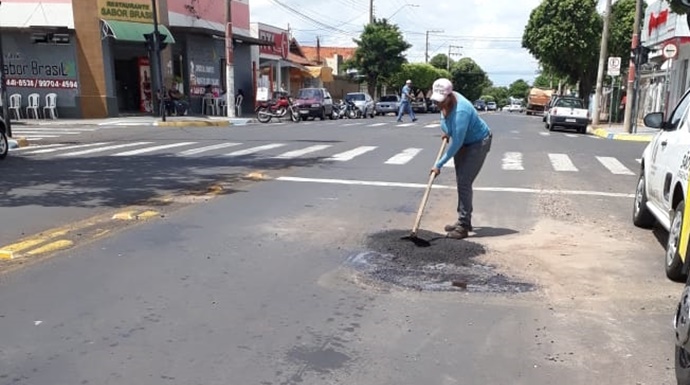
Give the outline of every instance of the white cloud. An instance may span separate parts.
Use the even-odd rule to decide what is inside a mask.
[[[427,0],[374,0],[376,18],[384,17],[397,24],[404,33],[405,39],[414,46],[406,52],[409,62],[424,62],[426,30],[442,30],[442,33],[429,33],[429,58],[439,53],[447,54],[450,46],[462,46],[462,49],[453,48],[453,53],[459,52],[465,57],[472,57],[489,75],[491,80],[498,85],[507,85],[520,78],[530,81],[534,79],[538,65],[536,61],[521,45],[521,37],[531,11],[541,0],[447,0],[434,2]],[[354,46],[352,39],[358,37],[369,18],[369,0],[250,0],[251,22],[260,22],[284,28],[289,26],[300,43],[306,45],[314,45],[318,36],[322,45]],[[294,9],[293,11],[280,7],[278,2]]]

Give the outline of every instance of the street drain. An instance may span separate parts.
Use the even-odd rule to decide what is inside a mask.
[[[430,241],[432,247],[420,248],[409,241],[401,240],[403,236],[409,235],[409,230],[391,230],[370,235],[366,242],[366,251],[354,255],[347,259],[346,264],[370,280],[381,282],[409,289],[425,291],[458,291],[496,293],[521,293],[535,290],[532,284],[515,281],[496,271],[493,267],[474,262],[474,258],[487,252],[482,245],[466,240],[458,240],[447,238],[443,235],[425,231],[418,231],[419,237]]]

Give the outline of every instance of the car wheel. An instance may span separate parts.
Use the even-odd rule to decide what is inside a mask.
[[[4,159],[7,155],[9,150],[9,146],[8,139],[4,131],[4,128],[0,126],[0,159]]]
[[[687,351],[684,346],[687,346],[688,339],[690,336],[690,282],[686,282],[686,284],[676,308],[676,313],[674,318],[675,344],[675,372],[678,385],[690,385],[690,352]]]
[[[655,223],[655,219],[651,212],[647,207],[646,182],[644,170],[641,170],[637,185],[633,210],[633,224],[638,227],[645,228],[651,228]]]
[[[683,272],[682,274],[683,262],[679,254],[679,250],[684,208],[684,202],[680,202],[674,211],[670,226],[666,248],[665,263],[665,269],[667,277],[673,281],[680,282],[685,278]]]

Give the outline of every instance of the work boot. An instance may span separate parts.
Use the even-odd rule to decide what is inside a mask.
[[[469,236],[468,231],[467,229],[460,227],[458,227],[448,232],[447,235],[448,238],[457,239],[463,239],[468,237]]]
[[[444,227],[444,231],[449,232],[453,231],[454,230],[464,228],[469,232],[473,231],[473,229],[471,225],[468,227],[467,227],[463,225],[458,221],[457,223],[447,225]]]

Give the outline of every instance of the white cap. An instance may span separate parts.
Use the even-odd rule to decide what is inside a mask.
[[[444,101],[447,96],[453,92],[453,87],[452,83],[449,79],[445,78],[441,78],[436,80],[433,84],[432,89],[432,94],[430,99],[439,103]]]
[[[412,82],[409,78],[406,82],[406,84],[411,84]]]

